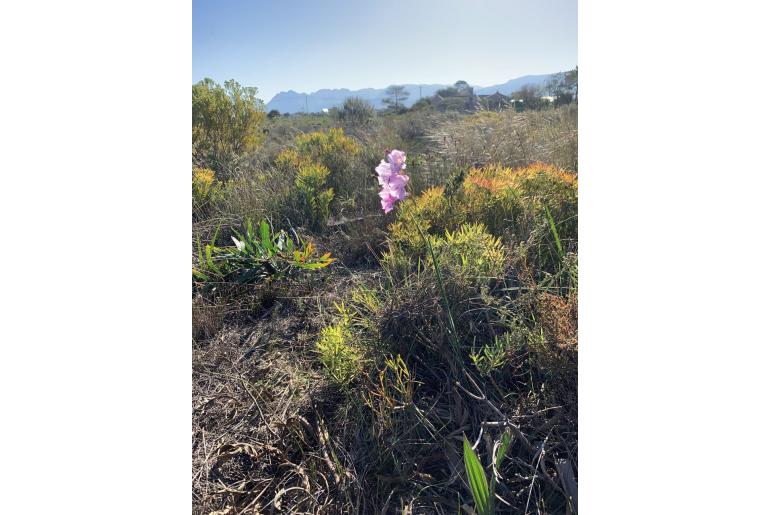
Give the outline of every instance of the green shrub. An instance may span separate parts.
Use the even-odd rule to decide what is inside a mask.
[[[256,97],[257,88],[242,86],[234,80],[226,81],[222,87],[211,79],[207,78],[192,86],[192,133],[193,155],[198,161],[206,164],[221,174],[228,175],[232,173],[234,160],[243,155],[253,151],[259,146],[264,137],[262,127],[266,118],[262,101]]]
[[[364,99],[357,97],[349,97],[344,102],[342,107],[338,112],[338,117],[345,122],[356,125],[367,125],[375,116],[375,111],[372,105]]]
[[[351,320],[352,316],[344,304],[337,304],[339,314],[338,318],[332,325],[324,327],[316,344],[320,359],[329,378],[339,385],[348,385],[362,369],[363,352],[354,342],[351,327]]]
[[[319,131],[298,136],[295,140],[296,149],[299,156],[312,162],[322,164],[330,170],[330,182],[335,191],[347,190],[350,186],[344,182],[348,177],[350,171],[351,159],[360,152],[360,148],[356,141],[344,135],[343,129],[335,128],[326,131]]]
[[[480,224],[464,224],[455,232],[446,231],[444,237],[430,236],[431,243],[437,256],[442,270],[463,278],[480,279],[487,279],[501,276],[504,268],[505,254],[500,239],[489,234],[484,226]]]
[[[409,248],[419,248],[423,245],[419,232],[415,224],[420,224],[420,228],[427,234],[444,234],[446,230],[455,229],[462,221],[462,214],[453,209],[453,205],[444,195],[444,187],[433,187],[426,190],[416,198],[411,198],[401,203],[398,212],[396,221],[389,228],[394,241]]]
[[[540,227],[551,227],[547,234],[547,248],[536,248],[539,267],[554,271],[558,262],[566,253],[576,251],[577,235],[577,175],[540,162],[526,167],[517,169],[496,165],[470,169],[462,178],[459,186],[450,194],[442,187],[429,188],[416,198],[405,201],[398,210],[397,219],[390,227],[393,242],[405,251],[417,249],[422,245],[415,223],[419,223],[425,233],[439,235],[456,230],[464,223],[482,223],[490,234],[507,239],[511,243],[520,242],[540,233]]]
[[[195,167],[192,171],[192,188],[193,214],[203,214],[210,208],[211,204],[215,202],[221,198],[224,190],[224,184],[217,180],[213,170]]]
[[[317,230],[324,228],[331,213],[331,206],[336,196],[340,197],[340,191],[353,195],[355,186],[352,180],[351,159],[359,153],[360,149],[354,140],[345,136],[342,129],[331,129],[327,131],[319,131],[298,136],[295,140],[295,147],[281,151],[275,158],[275,167],[283,173],[294,177],[294,183],[297,194],[293,201],[299,202],[293,214],[300,218],[299,222],[306,224],[312,229]],[[287,206],[288,211],[293,209]]]
[[[429,98],[425,97],[420,99],[414,103],[410,109],[412,111],[433,111],[434,108]]]
[[[298,205],[302,212],[305,224],[310,228],[317,230],[324,228],[330,216],[330,205],[334,197],[334,189],[326,187],[326,182],[330,173],[329,169],[320,164],[303,164],[298,169],[294,183],[298,193]]]
[[[500,239],[488,233],[482,224],[463,224],[455,231],[446,230],[443,236],[431,235],[427,236],[435,254],[442,274],[464,282],[477,282],[482,284],[495,277],[500,277],[503,273],[505,261],[505,252]],[[388,250],[383,256],[381,265],[395,277],[402,278],[409,274],[418,261],[424,267],[432,267],[428,250],[425,245],[418,240],[408,246],[391,239]]]

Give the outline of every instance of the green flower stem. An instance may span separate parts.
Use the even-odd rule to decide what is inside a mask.
[[[409,216],[417,229],[423,241],[426,245],[429,251],[442,298],[442,303],[448,319],[448,323],[447,332],[453,348],[454,357],[458,365],[461,364],[460,353],[460,344],[453,316],[450,307],[447,294],[446,293],[439,263],[429,240],[423,232],[421,228],[410,212]]]

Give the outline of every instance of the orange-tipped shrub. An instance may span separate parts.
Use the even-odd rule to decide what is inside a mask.
[[[471,169],[463,183],[461,192],[466,218],[484,222],[493,234],[512,233],[523,239],[530,233],[533,225],[543,218],[547,206],[558,228],[565,231],[561,238],[576,238],[577,219],[577,176],[548,164],[536,163],[527,167],[516,169],[495,165]]]
[[[447,230],[455,230],[460,224],[482,222],[493,235],[524,239],[532,232],[534,225],[546,219],[545,207],[549,209],[561,240],[568,241],[577,240],[577,176],[547,164],[537,163],[527,167],[516,169],[495,165],[471,169],[454,195],[444,195],[444,188],[436,187],[428,189],[419,196],[404,203],[399,211],[397,221],[390,226],[394,237],[397,241],[414,243],[418,236],[412,220],[417,220],[423,228],[434,234],[440,234]]]

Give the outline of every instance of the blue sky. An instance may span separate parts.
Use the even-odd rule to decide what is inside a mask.
[[[209,77],[219,82],[232,78],[244,85],[258,87],[260,96],[266,103],[278,92],[291,89],[307,93],[324,88],[357,89],[407,83],[452,83],[461,79],[475,85],[488,86],[524,75],[556,72],[573,68],[577,63],[577,0],[392,0],[387,2],[367,0],[193,0],[193,82]]]

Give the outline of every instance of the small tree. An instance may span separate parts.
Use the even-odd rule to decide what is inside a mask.
[[[420,111],[433,110],[434,108],[429,98],[424,97],[413,104],[410,111]]]
[[[459,91],[457,88],[453,87],[448,87],[438,90],[435,95],[442,97],[443,98],[449,97],[457,95]]]
[[[556,74],[548,81],[547,88],[549,94],[556,97],[556,105],[562,105],[567,104],[577,97],[577,68]]]
[[[387,97],[381,101],[390,109],[397,110],[397,111],[403,109],[403,103],[409,96],[409,92],[406,91],[405,86],[391,85],[386,90]]]
[[[338,115],[344,121],[354,124],[365,124],[370,122],[375,115],[374,109],[370,103],[363,99],[358,97],[350,97],[345,100],[341,110],[339,110]]]
[[[511,98],[517,101],[515,105],[517,110],[538,110],[546,107],[549,103],[541,99],[541,93],[540,89],[532,85],[525,85],[517,91],[511,94]]]
[[[267,113],[268,120],[269,119],[274,119],[280,116],[281,114],[278,110],[274,109]]]
[[[223,87],[211,79],[207,78],[192,86],[192,134],[193,156],[196,160],[220,173],[227,173],[233,161],[239,157],[256,149],[265,137],[262,128],[266,117],[262,101],[256,97],[257,87],[244,87],[233,80],[226,81]]]
[[[565,88],[569,91],[574,93],[575,102],[577,102],[578,90],[578,68],[577,66],[572,70],[566,72],[565,77]]]
[[[462,80],[458,80],[454,85],[454,88],[458,91],[462,91],[466,90],[471,89],[469,85],[466,81]]]

